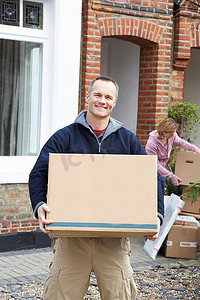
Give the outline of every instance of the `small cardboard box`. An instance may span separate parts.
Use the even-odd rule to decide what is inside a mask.
[[[200,217],[200,215],[199,214],[195,214],[187,212],[181,211],[181,213],[182,215],[191,216],[197,219],[199,219]]]
[[[165,256],[167,257],[182,258],[192,259],[196,259],[197,243],[197,231],[198,231],[197,227],[178,225],[173,225],[164,243],[162,248]]]
[[[176,153],[175,170],[175,175],[182,179],[181,185],[189,185],[197,182],[200,180],[200,154],[195,153],[191,152],[178,152]]]
[[[190,216],[179,215],[176,219],[176,222],[175,220],[174,225],[178,225],[189,226],[198,227],[198,222],[194,217]]]
[[[182,210],[184,212],[195,214],[199,215],[200,218],[199,212],[200,208],[200,195],[194,203],[191,203],[192,200],[186,196],[183,196],[182,199],[185,203],[185,204]],[[183,189],[182,194],[186,193],[188,191],[184,189],[187,187],[185,186],[183,186]],[[199,171],[200,173],[200,170]]]
[[[132,237],[142,237],[155,234],[157,230],[157,173],[156,156],[138,155],[118,155],[62,154],[50,154],[49,161],[49,173],[47,203],[51,211],[47,216],[48,219],[53,220],[53,224],[46,226],[51,232],[50,237]]]

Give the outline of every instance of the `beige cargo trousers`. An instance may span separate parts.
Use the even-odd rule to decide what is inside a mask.
[[[130,264],[130,242],[128,238],[60,238],[53,240],[55,242],[53,246],[54,257],[53,262],[50,268],[50,273],[45,283],[44,290],[44,300],[82,300],[89,286],[90,276],[91,271],[94,271],[96,276],[97,282],[102,300],[132,300],[136,299],[137,289],[133,277],[133,271]]]

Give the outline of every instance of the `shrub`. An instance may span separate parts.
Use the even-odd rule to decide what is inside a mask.
[[[194,104],[187,102],[180,103],[178,102],[179,103],[174,103],[171,107],[168,112],[168,117],[169,117],[175,120],[175,122],[179,125],[178,132],[179,136],[192,143],[192,141],[191,137],[192,135],[194,139],[195,137],[194,133],[195,135],[197,128],[197,127],[200,121],[200,116],[198,112],[199,108],[199,107]],[[173,193],[179,196],[181,196],[182,192],[182,186],[174,186],[170,179],[166,179],[165,182],[165,194],[170,196],[172,192]],[[171,153],[170,158],[166,166],[166,168],[170,171],[174,173],[175,169],[175,153],[181,149],[178,147],[173,147]]]
[[[174,119],[179,126],[179,135],[185,139],[191,142],[191,134],[192,134],[196,133],[197,127],[200,121],[200,116],[198,112],[199,108],[199,107],[194,104],[187,102],[179,103],[179,102],[172,105],[168,112],[168,117]]]

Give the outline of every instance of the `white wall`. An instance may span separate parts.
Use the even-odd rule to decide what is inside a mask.
[[[195,49],[194,47],[191,51],[191,57],[188,64],[187,68],[185,72],[184,83],[184,89],[183,98],[185,102],[189,102],[193,104],[196,104],[199,108],[199,115],[200,113],[200,49]],[[197,139],[193,142],[196,146],[200,147],[200,125],[198,125]]]
[[[112,116],[120,121],[124,123],[125,127],[136,133],[137,120],[138,98],[139,71],[140,46],[134,44],[130,42],[112,38],[103,38],[102,41],[101,68],[101,74],[109,76],[116,80],[120,87],[118,103],[117,104],[113,111]]]
[[[70,1],[62,0],[57,0],[55,3],[55,13],[54,36],[53,44],[54,50],[54,71],[53,69],[54,75],[53,82],[54,88],[53,95],[54,99],[53,104],[53,112],[52,116],[53,120],[52,125],[52,132],[53,132],[73,122],[78,112],[78,102],[79,80],[80,52],[81,24],[81,16],[82,0],[76,0]]]

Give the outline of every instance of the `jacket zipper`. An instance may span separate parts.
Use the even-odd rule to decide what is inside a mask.
[[[101,142],[98,141],[99,145],[99,154],[101,150]]]
[[[93,131],[92,131],[90,127],[91,134],[92,133],[94,135],[97,141],[99,147],[98,148],[98,153],[100,153],[101,149],[102,140],[104,139],[102,139],[100,143],[97,137]]]

